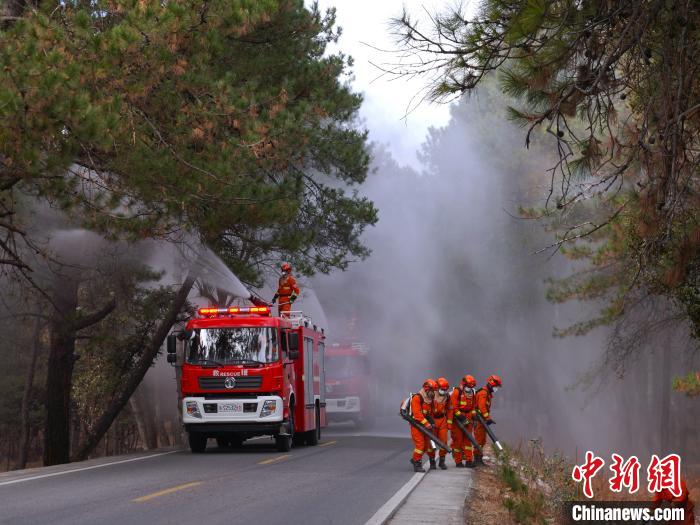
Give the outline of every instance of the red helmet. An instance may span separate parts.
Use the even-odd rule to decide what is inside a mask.
[[[439,389],[441,390],[445,390],[449,389],[449,382],[443,377],[441,377],[436,380]]]
[[[282,272],[291,272],[292,268],[290,264],[288,263],[283,263],[281,266],[281,267]]]
[[[475,378],[471,375],[468,374],[463,377],[461,381],[462,385],[468,388],[475,388],[477,384]]]
[[[487,380],[487,383],[493,388],[498,388],[502,386],[502,382],[500,377],[497,375],[490,375]]]
[[[432,379],[426,379],[424,383],[423,384],[423,388],[426,392],[431,391],[435,391],[438,389],[438,385],[436,381]]]

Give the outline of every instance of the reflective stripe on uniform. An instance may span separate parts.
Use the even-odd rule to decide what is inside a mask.
[[[428,423],[428,420],[424,418],[421,422],[421,424],[426,425],[424,424]]]
[[[487,412],[483,414],[484,419],[485,418],[488,418],[489,417],[489,413]]]
[[[457,410],[453,413],[456,415],[461,415],[461,411],[459,410]]]
[[[448,424],[452,424],[454,422],[450,419],[448,419],[447,422]]]
[[[425,452],[422,450],[418,449],[414,449],[414,453],[418,454],[422,454]]]
[[[473,451],[473,447],[471,445],[469,446],[465,446],[463,450],[466,451]]]

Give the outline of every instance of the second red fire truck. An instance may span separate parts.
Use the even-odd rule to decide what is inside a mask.
[[[326,423],[326,405],[324,383],[324,367],[325,333],[300,312],[293,312],[283,317],[272,316],[268,306],[199,308],[197,317],[189,321],[184,332],[169,336],[167,346],[169,363],[181,362],[182,417],[192,452],[204,452],[209,438],[215,438],[220,447],[241,445],[246,438],[262,435],[273,435],[279,451],[287,451],[295,444],[317,445],[321,430]],[[177,358],[178,339],[185,343]]]
[[[371,425],[373,420],[372,399],[376,400],[374,384],[367,345],[356,342],[354,343],[335,343],[328,347],[326,354],[326,373],[325,387],[327,398],[327,414],[330,421],[352,421],[356,427],[366,427]]]

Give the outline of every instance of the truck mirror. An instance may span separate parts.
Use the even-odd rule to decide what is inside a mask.
[[[170,355],[174,355],[176,352],[177,335],[175,334],[170,334],[167,338],[167,345],[166,343],[167,353]],[[170,360],[167,362],[171,362]]]
[[[167,362],[171,364],[173,364],[177,363],[177,358],[176,354],[167,353]]]
[[[299,356],[299,340],[298,333],[294,332],[290,332],[288,335],[289,339],[288,338],[289,359],[297,359]]]

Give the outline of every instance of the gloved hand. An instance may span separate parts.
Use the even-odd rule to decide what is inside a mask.
[[[487,425],[489,425],[489,426],[496,423],[493,419],[490,418],[486,420]]]
[[[297,298],[297,295],[292,294],[290,297],[290,304],[294,302]]]
[[[278,296],[278,294],[275,294],[271,302],[271,304],[275,304],[277,300]]]
[[[460,422],[465,423],[467,422],[467,418],[466,417],[464,414],[460,414],[454,417],[460,421]]]

